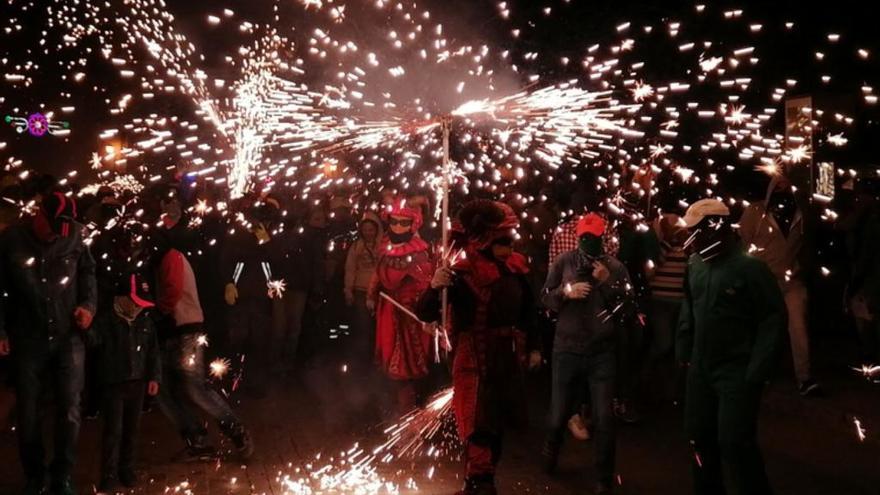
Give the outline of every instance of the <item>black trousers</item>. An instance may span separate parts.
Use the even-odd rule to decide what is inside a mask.
[[[103,391],[103,408],[102,412],[104,420],[102,447],[102,463],[101,467],[102,479],[117,479],[120,471],[133,470],[135,460],[136,442],[145,393],[145,382],[141,380],[133,380],[120,383],[106,385]]]

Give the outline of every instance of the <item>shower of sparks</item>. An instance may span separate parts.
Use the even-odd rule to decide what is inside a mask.
[[[286,289],[286,284],[284,280],[271,280],[267,282],[268,291],[268,297],[271,299],[281,299]]]
[[[217,379],[221,379],[228,373],[231,362],[227,359],[222,358],[218,358],[209,363],[209,372],[211,376]]]
[[[457,453],[460,447],[455,436],[451,412],[452,400],[452,389],[446,389],[433,396],[424,407],[412,411],[384,430],[381,442],[371,449],[357,443],[347,450],[329,457],[321,453],[317,454],[312,462],[298,468],[294,472],[281,475],[278,479],[282,492],[287,495],[338,494],[354,493],[368,495],[387,495],[398,494],[402,490],[417,490],[416,482],[410,478],[401,483],[387,479],[382,473],[386,471],[383,467],[398,459],[426,459],[433,463]],[[429,480],[434,469],[433,465],[428,471]]]

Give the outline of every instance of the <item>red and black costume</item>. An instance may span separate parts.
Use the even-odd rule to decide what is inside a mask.
[[[524,372],[530,351],[538,348],[535,322],[536,306],[527,278],[527,258],[515,252],[503,261],[492,256],[492,244],[501,239],[512,241],[518,222],[513,210],[505,204],[478,199],[465,206],[454,226],[455,246],[464,246],[465,256],[451,267],[456,277],[449,290],[451,333],[453,358],[452,371],[454,392],[453,403],[459,436],[466,447],[466,482],[463,494],[494,494],[494,472],[500,457],[502,433],[506,425],[524,423],[526,416],[525,401],[522,393]],[[420,298],[418,312],[423,321],[438,321],[441,316],[441,289],[430,288]]]
[[[376,358],[383,372],[398,384],[397,399],[401,412],[407,412],[416,406],[416,382],[428,375],[432,341],[431,336],[424,331],[424,325],[380,295],[385,294],[404,307],[414,310],[419,297],[429,285],[434,266],[429,245],[419,237],[418,230],[422,223],[422,216],[419,210],[407,207],[399,201],[382,212],[382,219],[387,222],[390,217],[402,217],[411,220],[410,234],[399,238],[386,231],[380,247],[376,270],[366,296],[376,304]]]

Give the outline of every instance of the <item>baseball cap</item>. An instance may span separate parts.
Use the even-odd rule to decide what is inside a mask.
[[[693,228],[703,220],[706,216],[729,216],[730,212],[727,206],[717,199],[702,199],[691,205],[683,218],[684,224],[687,228]]]
[[[116,295],[125,296],[129,296],[133,302],[142,308],[150,308],[156,306],[151,300],[150,291],[150,287],[147,281],[139,274],[131,273],[120,277],[117,286]]]
[[[606,226],[606,222],[602,217],[595,213],[589,213],[582,216],[579,220],[576,226],[576,235],[580,237],[585,234],[591,234],[598,237],[602,236],[605,232]]]

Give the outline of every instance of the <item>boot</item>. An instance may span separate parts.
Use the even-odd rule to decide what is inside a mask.
[[[205,443],[205,438],[202,434],[197,436],[193,436],[185,439],[185,455],[191,460],[208,460],[217,456],[217,452],[215,448]]]

